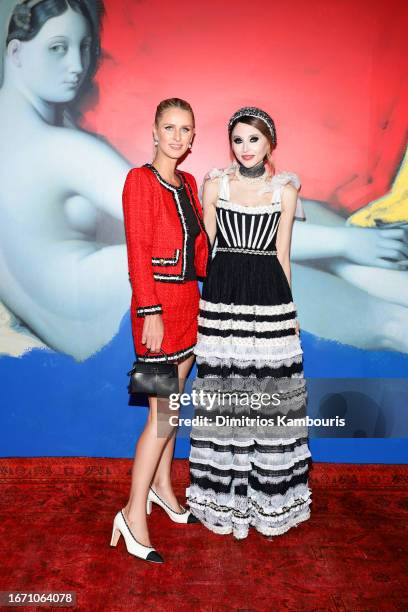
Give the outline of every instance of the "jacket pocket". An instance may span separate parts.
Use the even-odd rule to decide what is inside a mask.
[[[180,249],[176,249],[172,257],[152,257],[152,264],[156,266],[175,266],[178,262],[180,258]]]

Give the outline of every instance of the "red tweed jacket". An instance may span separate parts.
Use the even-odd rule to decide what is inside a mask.
[[[152,171],[152,166],[131,169],[126,179],[123,191],[123,206],[129,269],[129,276],[132,288],[132,311],[142,318],[145,314],[163,313],[163,307],[158,296],[157,283],[183,283],[186,271],[186,251],[187,237],[185,220],[177,196],[177,190],[161,178],[159,174]],[[210,248],[209,241],[203,225],[201,205],[198,198],[196,181],[192,175],[186,172],[177,171],[184,179],[189,197],[198,219],[201,230],[195,241],[195,251],[194,264],[197,277],[206,277]]]

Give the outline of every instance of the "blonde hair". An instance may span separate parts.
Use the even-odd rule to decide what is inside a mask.
[[[190,104],[186,101],[182,99],[178,98],[170,98],[161,101],[158,105],[156,109],[155,118],[155,124],[157,125],[163,113],[168,110],[172,108],[178,108],[186,111],[190,113],[192,117],[193,121],[193,125],[195,125],[195,120],[194,113]]]

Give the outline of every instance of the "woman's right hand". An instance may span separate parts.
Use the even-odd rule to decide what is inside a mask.
[[[164,335],[164,326],[161,314],[151,314],[144,317],[144,322],[142,334],[142,344],[146,345],[146,348],[151,350],[152,352],[156,353],[160,351]]]
[[[358,264],[398,270],[406,270],[408,267],[408,224],[402,225],[404,226],[391,228],[371,228],[347,227],[344,232],[345,242],[343,255],[347,260]]]

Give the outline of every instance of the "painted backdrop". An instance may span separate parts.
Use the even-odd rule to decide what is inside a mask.
[[[151,126],[155,107],[162,98],[177,96],[187,99],[196,111],[197,131],[193,151],[182,167],[194,173],[199,182],[210,168],[229,164],[226,122],[240,105],[260,105],[276,119],[278,139],[275,167],[299,174],[307,223],[295,223],[292,249],[294,298],[298,308],[307,377],[348,379],[347,384],[311,385],[311,407],[317,415],[327,408],[327,394],[338,396],[351,415],[349,435],[396,437],[405,427],[403,378],[408,378],[408,226],[406,132],[407,87],[405,83],[407,14],[402,0],[322,2],[262,3],[255,8],[244,1],[177,3],[159,1],[106,0],[101,33],[101,54],[93,80],[83,66],[78,87],[62,92],[55,65],[47,63],[41,52],[55,37],[72,36],[86,42],[93,34],[78,16],[50,18],[29,44],[37,56],[34,71],[23,54],[19,73],[8,46],[0,95],[0,236],[0,367],[3,374],[2,455],[83,455],[130,456],[145,415],[145,408],[128,406],[126,372],[133,360],[129,312],[130,294],[121,210],[121,190],[128,168],[152,160]],[[406,456],[406,443],[395,440],[312,440],[315,460],[403,461]],[[179,438],[177,455],[187,455],[188,438]],[[385,393],[381,378],[400,378]],[[96,3],[83,0],[84,9],[91,15]],[[4,26],[9,15],[0,13]]]

